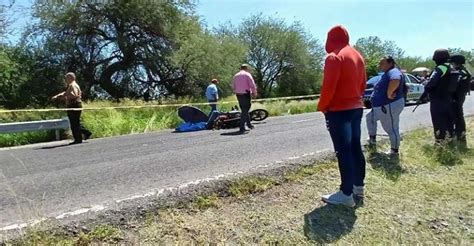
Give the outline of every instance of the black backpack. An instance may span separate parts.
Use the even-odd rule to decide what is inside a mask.
[[[462,75],[461,71],[458,70],[451,66],[446,64],[439,65],[447,67],[447,71],[445,75],[443,76],[447,76],[446,82],[448,83],[445,88],[446,88],[449,93],[452,94],[457,92],[460,85],[460,80],[461,82]]]

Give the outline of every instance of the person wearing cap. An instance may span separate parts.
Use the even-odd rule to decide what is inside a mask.
[[[434,53],[432,59],[436,64],[435,70],[434,69],[428,82],[425,86],[425,91],[418,101],[420,102],[429,97],[430,101],[430,110],[434,133],[434,136],[437,143],[443,142],[447,136],[449,137],[453,136],[453,112],[452,107],[453,101],[452,94],[450,91],[450,72],[451,67],[448,61],[449,61],[450,55],[447,49],[437,49]]]
[[[67,85],[67,89],[63,92],[56,95],[52,97],[53,100],[60,99],[64,100],[67,108],[82,108],[82,99],[81,91],[79,86],[76,82],[76,77],[74,73],[70,72],[64,76]],[[70,125],[74,140],[71,144],[77,144],[82,143],[83,139],[82,135],[83,133],[86,140],[91,137],[92,133],[82,125],[80,120],[81,114],[81,110],[68,110],[67,113],[69,119]]]
[[[219,98],[218,93],[217,83],[218,85],[219,81],[216,79],[212,79],[210,84],[208,86],[205,93],[207,100],[208,101],[211,108],[211,114],[213,111],[217,111],[217,102]]]
[[[463,105],[467,94],[471,93],[470,92],[470,85],[471,75],[468,70],[464,67],[465,61],[465,57],[462,55],[451,55],[450,61],[454,68],[455,69],[460,72],[460,78],[459,83],[453,96],[454,128],[454,132],[457,140],[463,147],[467,147],[466,132],[466,125],[464,117],[463,109]]]
[[[326,125],[333,143],[338,162],[341,179],[341,183],[339,188],[336,192],[322,196],[322,200],[327,203],[334,204],[339,204],[351,207],[355,206],[354,196],[358,198],[364,197],[364,185],[366,161],[362,151],[361,140],[361,122],[363,115],[363,103],[362,99],[366,86],[366,72],[364,59],[358,51],[349,45],[349,35],[346,29],[342,26],[335,26],[328,33],[325,48],[328,54],[325,61],[324,70],[324,74],[320,99],[318,105],[318,110],[324,113],[326,121]]]
[[[390,56],[386,56],[381,59],[379,63],[379,67],[384,73],[380,81],[375,86],[371,98],[372,109],[366,116],[366,120],[369,137],[369,145],[375,147],[376,143],[377,125],[377,121],[381,122],[382,127],[389,136],[391,148],[389,155],[394,157],[398,156],[400,141],[399,125],[400,115],[405,106],[405,79],[401,71],[396,66],[395,60]]]
[[[257,96],[257,88],[253,78],[250,72],[250,65],[244,64],[240,66],[240,71],[233,76],[232,84],[233,90],[237,98],[241,109],[240,130],[241,135],[246,133],[245,124],[250,129],[254,128],[250,121],[249,111],[251,107],[251,98]]]

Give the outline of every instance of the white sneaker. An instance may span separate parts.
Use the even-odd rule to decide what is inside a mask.
[[[361,198],[365,197],[364,186],[355,186],[354,184],[353,189],[353,196],[360,198]]]
[[[344,205],[348,207],[353,207],[355,206],[355,202],[353,198],[352,194],[348,196],[343,193],[342,191],[340,191],[322,196],[322,201],[331,204],[340,205]]]
[[[395,158],[399,157],[399,152],[392,149],[388,150],[390,151],[385,152],[385,154],[393,158]]]

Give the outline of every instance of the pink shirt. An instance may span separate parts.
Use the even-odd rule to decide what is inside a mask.
[[[256,95],[257,93],[256,86],[251,74],[245,70],[241,70],[241,71],[234,75],[232,83],[234,93],[239,94],[244,94],[248,92],[250,90],[251,94]]]

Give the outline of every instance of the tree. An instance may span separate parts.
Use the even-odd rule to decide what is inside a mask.
[[[7,13],[6,13],[14,4],[15,3],[14,0],[9,0],[7,4],[7,0],[5,3],[0,3],[0,42],[2,41],[4,37],[7,32],[7,29],[10,23],[10,21],[7,17]]]
[[[230,82],[239,65],[245,60],[246,48],[237,38],[219,33],[211,33],[205,30],[201,30],[201,26],[195,21],[193,25],[182,25],[182,32],[191,33],[195,33],[185,38],[179,39],[178,44],[180,48],[173,53],[172,59],[174,65],[180,67],[182,73],[186,74],[189,88],[188,93],[189,96],[202,97],[204,90],[212,78],[217,78],[220,82],[220,96],[226,96],[232,93]]]
[[[314,90],[321,68],[323,54],[321,45],[303,30],[302,26],[298,21],[288,26],[282,19],[266,17],[259,15],[255,15],[245,20],[238,29],[238,37],[247,45],[248,49],[247,61],[254,69],[255,80],[261,97],[273,96],[283,90],[278,90],[278,86],[289,88],[285,83],[294,83],[299,89],[292,92],[298,94]]]
[[[448,50],[451,55],[458,54],[463,55],[466,59],[466,64],[472,68],[474,67],[474,49],[471,49],[471,51],[460,49],[462,48],[448,48]]]
[[[54,58],[63,63],[65,70],[76,72],[87,96],[94,96],[93,92],[97,91],[117,99],[127,97],[133,98],[146,97],[154,97],[171,94],[183,94],[187,92],[177,90],[180,84],[185,83],[186,76],[179,67],[174,67],[171,60],[172,51],[179,49],[176,39],[183,38],[179,32],[181,26],[196,21],[188,13],[192,6],[188,1],[134,1],[119,0],[102,4],[94,4],[87,2],[79,1],[73,4],[51,4],[47,2],[39,1],[35,4],[35,16],[39,19],[39,23],[32,28],[33,38],[30,43],[39,42],[41,46],[49,47]],[[188,36],[194,33],[183,33]]]
[[[394,41],[382,41],[379,37],[375,36],[371,36],[358,39],[355,45],[355,47],[363,56],[366,62],[366,68],[368,76],[372,76],[377,74],[379,70],[377,65],[382,57],[388,55],[392,56],[396,60],[403,57],[404,51],[396,45]]]
[[[419,57],[405,56],[407,57],[398,58],[397,63],[402,70],[406,70],[408,72],[412,71],[414,68],[421,67],[426,67],[432,69],[435,65],[435,64],[432,60],[428,58],[424,59],[420,57]]]
[[[0,67],[3,67],[0,71],[0,92],[2,92],[3,99],[0,104],[8,108],[20,108],[47,105],[51,103],[50,96],[52,92],[64,89],[63,73],[61,69],[61,64],[50,57],[48,53],[41,49],[29,49],[25,46],[19,45],[14,46],[0,45]]]

